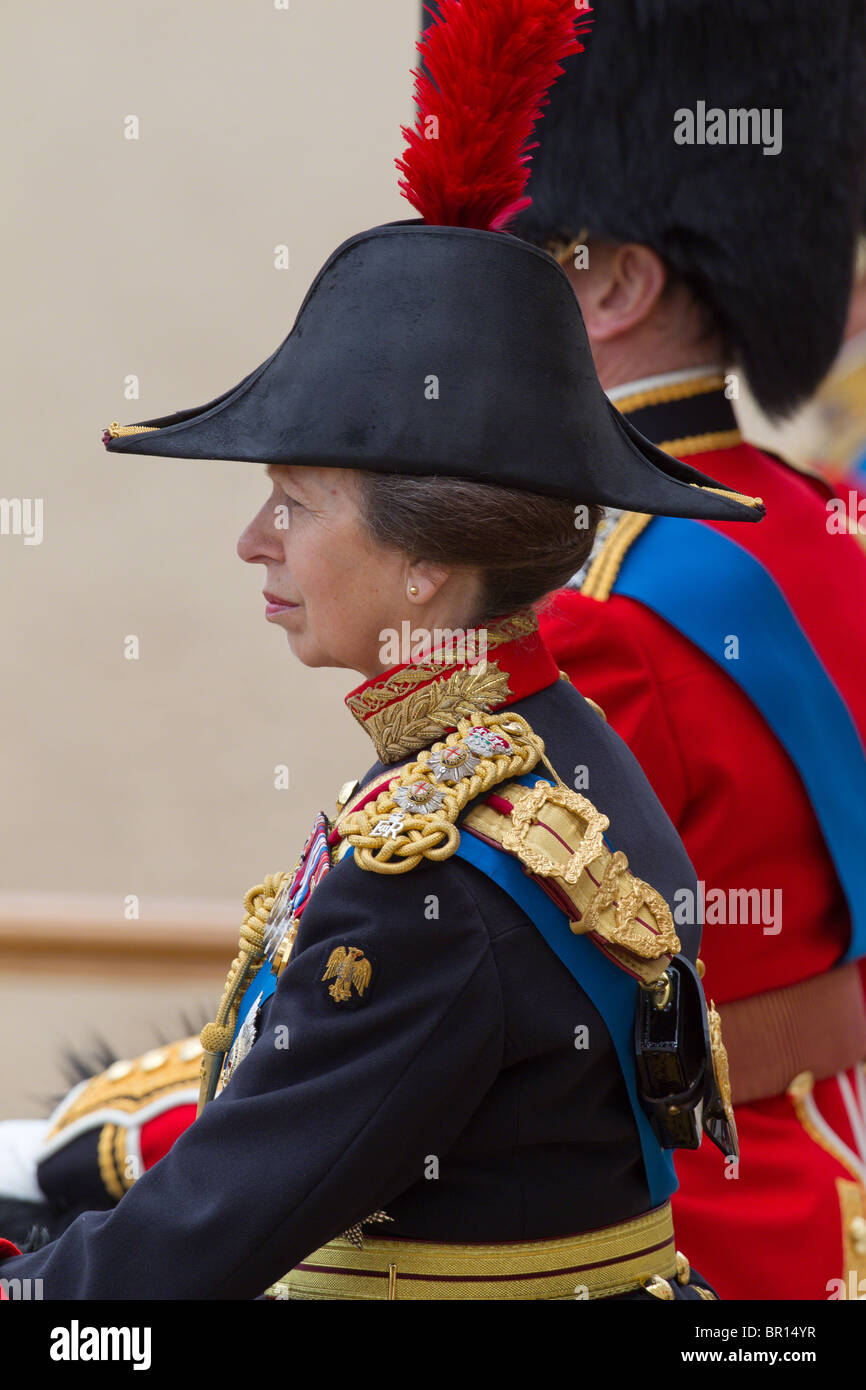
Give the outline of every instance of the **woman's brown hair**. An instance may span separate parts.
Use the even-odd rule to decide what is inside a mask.
[[[584,565],[592,549],[597,526],[605,511],[601,506],[442,476],[413,477],[364,471],[358,472],[362,512],[374,541],[403,551],[414,559],[480,571],[481,585],[478,608],[471,618],[475,626],[531,605],[565,584]]]

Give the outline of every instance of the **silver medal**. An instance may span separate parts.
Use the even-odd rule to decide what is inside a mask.
[[[261,990],[248,1012],[227,1057],[223,1068],[222,1079],[222,1086],[227,1085],[234,1071],[240,1063],[249,1053],[256,1039],[262,994]]]
[[[265,958],[272,963],[293,921],[291,885],[291,881],[287,880],[281,889],[271,909],[265,928],[263,942]]]

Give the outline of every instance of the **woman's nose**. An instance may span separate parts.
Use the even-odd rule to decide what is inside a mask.
[[[262,507],[242,532],[237,543],[237,553],[242,560],[250,563],[265,562],[282,556],[282,548],[279,544],[271,520],[271,508],[267,505]]]

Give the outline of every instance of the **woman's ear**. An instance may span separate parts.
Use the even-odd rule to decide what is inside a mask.
[[[407,596],[411,602],[420,605],[428,603],[436,596],[453,573],[452,569],[427,561],[419,559],[408,563],[406,569],[406,588]]]

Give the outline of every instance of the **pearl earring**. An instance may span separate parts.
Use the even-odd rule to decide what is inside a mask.
[[[416,595],[419,593],[419,589],[417,585],[410,585],[408,591],[409,595]]]

